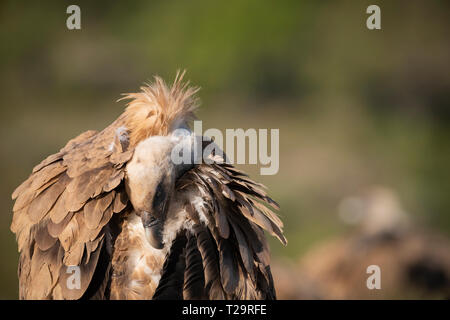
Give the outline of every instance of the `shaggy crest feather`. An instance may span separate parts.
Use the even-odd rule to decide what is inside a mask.
[[[185,71],[177,73],[176,77],[171,87],[168,87],[166,83],[158,76],[154,76],[154,82],[141,87],[142,92],[124,94],[125,96],[118,100],[131,99],[123,115],[125,125],[130,131],[130,143],[133,147],[139,142],[150,136],[157,135],[166,135],[173,129],[182,123],[187,122],[195,118],[194,112],[198,105],[198,101],[195,95],[199,88],[197,87],[189,87],[189,82],[183,82]]]

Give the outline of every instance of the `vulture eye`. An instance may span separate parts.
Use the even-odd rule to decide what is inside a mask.
[[[160,182],[157,187],[156,190],[153,200],[153,205],[152,203],[153,208],[157,209],[158,208],[162,208],[166,195],[166,194],[163,187],[163,183],[161,182]]]

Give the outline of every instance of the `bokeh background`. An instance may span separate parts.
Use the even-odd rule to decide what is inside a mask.
[[[0,299],[16,299],[19,293],[16,272],[18,255],[14,235],[9,231],[12,203],[10,195],[15,187],[28,176],[33,166],[60,148],[71,138],[88,129],[103,129],[123,111],[124,102],[115,102],[123,92],[132,92],[157,73],[170,82],[178,69],[187,69],[187,78],[202,88],[199,94],[203,105],[199,113],[204,128],[280,128],[280,171],[275,176],[259,176],[259,166],[243,166],[254,178],[266,184],[274,198],[279,202],[289,244],[286,248],[271,239],[273,270],[280,298],[301,299],[450,298],[450,169],[450,42],[450,3],[446,1],[217,1],[195,0],[191,1],[49,1],[45,2],[5,1],[0,2],[0,83],[1,97],[0,120]],[[369,31],[366,27],[366,8],[370,3],[381,6],[382,30]],[[71,3],[81,6],[82,29],[71,31],[66,28],[66,9]],[[381,267],[381,290],[368,290],[366,268],[373,263]]]

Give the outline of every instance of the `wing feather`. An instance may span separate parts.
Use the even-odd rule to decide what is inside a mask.
[[[195,236],[197,240],[197,246],[202,258],[205,281],[205,289],[206,293],[210,299],[217,299],[222,300],[226,298],[226,295],[223,289],[220,279],[219,261],[217,249],[215,242],[212,237],[209,231],[206,227],[199,225],[195,225],[194,230]]]
[[[204,274],[203,269],[202,257],[197,247],[197,240],[194,235],[187,232],[188,241],[186,245],[186,259],[186,268],[184,272],[184,277],[183,298],[186,300],[193,300],[204,299],[206,298],[205,291],[205,278]]]
[[[164,264],[160,281],[153,297],[153,300],[179,300],[183,298],[183,291],[185,267],[185,249],[187,241],[185,234],[182,234],[177,236],[172,245]]]
[[[240,255],[241,258],[245,268],[251,278],[254,278],[254,268],[253,253],[248,245],[247,241],[239,225],[230,220],[234,234],[238,243]]]
[[[186,206],[189,217],[195,222],[194,233],[197,240],[197,247],[202,259],[206,294],[211,299],[275,299],[276,297],[269,265],[270,261],[269,250],[263,229],[276,237],[285,245],[286,241],[282,231],[283,226],[282,222],[272,209],[277,210],[280,206],[266,194],[264,186],[252,181],[246,174],[215,156],[219,161],[212,164],[202,164],[189,171],[178,183],[178,191],[186,193],[187,199],[198,199],[194,202],[190,201]]]
[[[47,214],[53,206],[64,190],[66,180],[64,176],[57,182],[52,185],[46,189],[36,197],[33,200],[28,207],[28,211],[27,212],[32,222],[36,223],[42,220]]]
[[[89,200],[83,208],[85,225],[90,229],[96,229],[103,217],[103,215],[106,210],[112,202],[115,196],[114,191],[108,193],[102,194],[94,199]]]
[[[10,229],[16,233],[20,255],[19,271],[20,299],[71,299],[101,297],[106,294],[106,286],[111,268],[109,259],[98,259],[108,254],[106,247],[111,246],[112,236],[108,225],[114,213],[119,214],[128,206],[128,198],[123,185],[125,162],[129,160],[133,150],[124,150],[122,144],[120,150],[108,148],[114,139],[116,128],[120,123],[115,123],[101,132],[88,131],[71,140],[57,153],[48,157],[34,168],[31,176],[13,192],[12,197],[16,200],[13,210],[13,220]],[[66,273],[68,266],[80,266],[82,277],[81,289],[69,290],[66,281],[71,274]]]

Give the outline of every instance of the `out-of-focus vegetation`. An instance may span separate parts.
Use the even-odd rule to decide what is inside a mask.
[[[133,91],[157,73],[170,81],[178,68],[188,68],[187,76],[193,84],[201,86],[202,107],[198,115],[204,121],[203,128],[280,128],[280,172],[273,176],[258,176],[259,170],[254,166],[245,166],[252,176],[266,184],[282,208],[281,213],[289,243],[287,248],[271,241],[274,260],[288,259],[294,263],[319,242],[330,241],[348,233],[348,228],[339,217],[338,208],[342,200],[376,185],[391,189],[416,225],[447,237],[450,232],[450,74],[449,70],[450,50],[449,2],[445,1],[229,1],[123,1],[119,2],[67,1],[42,2],[2,1],[0,7],[1,125],[0,169],[2,180],[0,187],[0,253],[0,298],[16,298],[18,294],[16,273],[18,253],[14,237],[9,230],[12,205],[10,195],[15,187],[28,176],[33,166],[64,145],[66,141],[85,130],[104,128],[123,111],[123,102],[115,103],[120,93]],[[83,29],[69,32],[66,27],[66,6],[75,3],[81,7]],[[366,8],[370,3],[381,6],[382,30],[371,31],[366,28]],[[411,297],[410,293],[396,292],[395,297]]]

